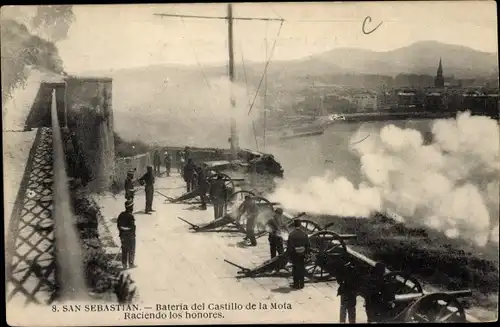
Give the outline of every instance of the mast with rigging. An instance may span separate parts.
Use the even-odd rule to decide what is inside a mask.
[[[284,19],[253,17],[233,17],[232,4],[228,2],[227,7],[227,16],[225,17],[204,16],[196,15],[184,15],[160,13],[153,15],[164,17],[170,17],[191,18],[204,19],[227,20],[228,24],[228,56],[229,54],[228,63],[228,72],[230,83],[230,104],[232,109],[232,113],[230,125],[230,139],[232,159],[236,159],[239,148],[239,141],[235,116],[234,114],[236,106],[233,89],[233,84],[235,80],[234,69],[234,47],[233,20],[245,20],[274,21],[280,21],[283,25]],[[267,70],[267,63],[266,68]]]

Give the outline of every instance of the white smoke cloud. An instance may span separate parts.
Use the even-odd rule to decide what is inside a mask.
[[[498,122],[490,118],[461,113],[454,119],[433,121],[433,144],[426,145],[420,132],[412,129],[403,129],[393,125],[387,125],[378,131],[362,128],[351,137],[351,150],[359,156],[361,173],[364,181],[357,187],[343,177],[334,175],[330,172],[321,177],[311,177],[305,182],[290,179],[284,181],[270,198],[293,210],[321,214],[368,217],[372,212],[378,211],[395,213],[408,223],[424,225],[442,232],[450,238],[463,238],[471,240],[480,245],[485,245],[489,240],[498,242],[499,179],[500,175],[499,142],[500,136]],[[362,142],[354,142],[363,139],[368,132],[371,136]]]

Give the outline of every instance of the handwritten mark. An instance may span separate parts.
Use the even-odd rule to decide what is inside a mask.
[[[383,22],[380,22],[375,28],[370,31],[366,31],[366,24],[367,22],[370,23],[372,22],[372,18],[369,16],[368,16],[363,20],[362,30],[365,35],[368,35],[372,33],[376,30],[381,26]]]

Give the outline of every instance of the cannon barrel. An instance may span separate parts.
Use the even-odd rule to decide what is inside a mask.
[[[346,240],[355,240],[357,239],[357,235],[355,234],[343,234],[339,235],[341,239]]]
[[[399,294],[395,295],[395,302],[402,303],[406,303],[414,301],[428,294],[426,293],[411,293],[407,294]],[[448,295],[453,296],[457,298],[469,297],[473,295],[471,290],[458,290],[456,291],[452,291],[438,292]]]

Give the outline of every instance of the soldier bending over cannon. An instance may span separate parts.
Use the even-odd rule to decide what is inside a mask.
[[[125,202],[125,211],[121,212],[117,219],[117,225],[119,232],[119,236],[121,241],[122,261],[123,269],[127,269],[127,263],[131,269],[137,266],[134,264],[135,256],[135,229],[136,229],[134,216],[132,215],[133,210],[133,203],[129,200]]]
[[[301,222],[299,218],[294,221],[294,226],[295,228],[289,235],[287,243],[287,251],[291,262],[293,266],[292,271],[293,279],[293,283],[291,287],[298,289],[304,288],[305,271],[305,259],[308,254],[310,250],[310,244],[309,237],[306,232],[301,229]]]
[[[239,221],[242,215],[246,213],[247,217],[246,226],[246,236],[243,240],[249,240],[252,247],[257,245],[255,234],[255,225],[258,214],[258,208],[254,200],[251,196],[247,195],[244,201],[241,205],[238,210],[238,216],[236,220]]]
[[[284,251],[282,233],[283,228],[283,223],[282,219],[283,211],[281,208],[277,208],[274,213],[273,217],[268,221],[269,232],[269,236],[268,238],[270,247],[270,251],[271,259],[275,257],[277,252],[280,256]]]

